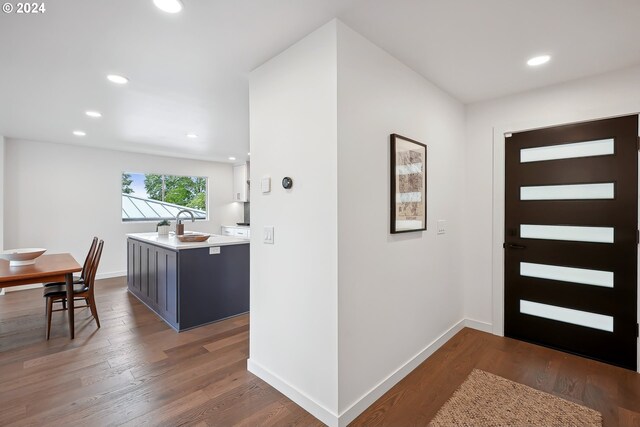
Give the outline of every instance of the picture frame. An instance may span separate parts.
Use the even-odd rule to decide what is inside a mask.
[[[395,133],[390,135],[390,234],[425,231],[427,227],[427,145]]]

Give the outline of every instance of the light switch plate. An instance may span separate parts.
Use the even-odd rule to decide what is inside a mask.
[[[263,194],[270,193],[271,189],[271,178],[269,177],[265,177],[261,179],[261,190]]]
[[[263,240],[265,244],[274,244],[274,227],[272,226],[264,226]]]
[[[221,248],[219,247],[210,247],[209,249],[209,253],[210,255],[219,254],[221,253]]]
[[[447,233],[446,232],[446,227],[447,221],[445,220],[438,220],[437,223],[437,233],[438,235]]]

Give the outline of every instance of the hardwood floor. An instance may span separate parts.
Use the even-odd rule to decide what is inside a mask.
[[[604,427],[640,426],[640,374],[624,369],[538,346],[469,329],[464,329],[453,338],[358,417],[350,426],[425,426],[466,378],[473,368],[477,368],[594,409],[602,413]]]
[[[76,340],[69,340],[65,314],[54,313],[51,341],[45,341],[45,309],[41,289],[11,293],[0,298],[0,425],[95,426],[117,425],[140,426],[214,425],[219,426],[321,426],[320,422],[267,384],[247,371],[249,317],[245,315],[178,334],[127,292],[123,278],[97,281],[96,296],[102,328],[97,329],[87,308],[76,312]],[[640,374],[518,341],[497,337],[470,329],[464,329],[353,422],[351,426],[402,426],[425,425],[475,367],[595,409],[603,414],[605,426],[640,426]]]
[[[45,303],[41,289],[10,293],[0,298],[0,425],[94,426],[117,425],[140,426],[217,425],[259,426],[292,425],[313,426],[322,424],[290,400],[246,370],[248,354],[248,314],[178,334],[127,292],[123,278],[100,280],[96,284],[96,297],[102,328],[97,329],[88,310],[76,310],[76,340],[69,340],[65,313],[54,313],[51,341],[45,341]]]

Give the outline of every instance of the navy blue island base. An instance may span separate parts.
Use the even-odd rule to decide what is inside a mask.
[[[236,239],[223,236],[214,236],[209,240],[214,244],[209,246],[181,244],[177,242],[172,244],[172,238],[153,238],[154,232],[128,236],[127,282],[129,291],[170,325],[176,332],[186,330],[248,312],[249,306],[249,240]],[[216,238],[223,242],[220,246],[215,246]]]

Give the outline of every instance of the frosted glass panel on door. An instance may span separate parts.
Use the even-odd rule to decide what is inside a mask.
[[[597,270],[532,263],[520,262],[520,272],[521,276],[561,281],[566,282],[613,288],[614,284],[614,272]]]
[[[585,242],[606,243],[614,243],[614,228],[610,227],[594,227],[572,226],[561,226],[539,225],[522,224],[520,227],[520,237],[523,238]]]
[[[520,311],[521,313],[544,318],[605,331],[613,332],[614,317],[588,312],[550,305],[524,300],[520,300]]]
[[[520,159],[521,163],[574,158],[589,157],[593,156],[608,155],[614,154],[614,139],[604,139],[584,142],[529,148],[520,150]]]
[[[531,186],[526,186],[520,188],[520,200],[561,200],[612,199],[616,196],[614,195],[615,188],[614,183],[601,183],[597,184],[583,184],[561,185]]]

